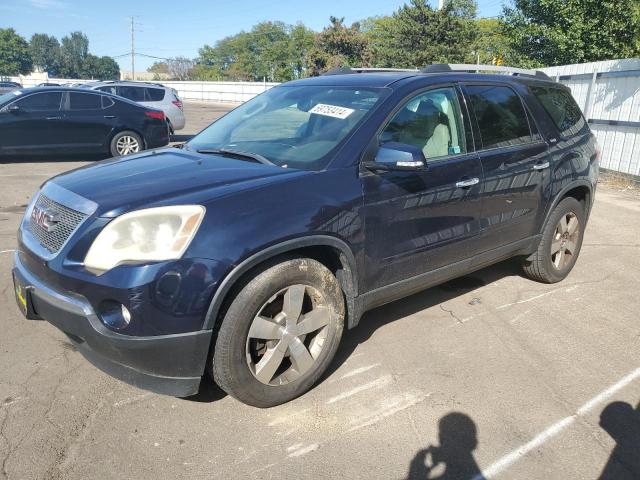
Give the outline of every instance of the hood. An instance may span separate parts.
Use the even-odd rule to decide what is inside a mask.
[[[286,176],[305,174],[303,172],[216,155],[202,154],[174,148],[167,148],[105,161],[83,167],[55,177],[50,181],[97,204],[99,216],[115,216],[129,210],[160,205],[169,205],[175,203],[203,203],[219,195],[242,189],[250,188]]]

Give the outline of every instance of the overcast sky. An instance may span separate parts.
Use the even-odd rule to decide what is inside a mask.
[[[314,30],[319,30],[327,24],[330,15],[345,17],[347,23],[376,15],[390,14],[405,2],[401,0],[325,0],[319,1],[287,0],[183,0],[175,2],[154,0],[90,0],[0,0],[0,28],[12,27],[20,34],[28,38],[34,33],[47,33],[60,38],[72,31],[80,30],[89,36],[91,54],[117,56],[130,52],[130,16],[135,16],[136,50],[145,54],[160,57],[172,57],[181,55],[193,58],[197,56],[198,49],[205,44],[213,44],[218,40],[265,20],[276,20],[292,24],[300,21]],[[500,13],[503,0],[479,0],[479,16],[495,16]],[[155,60],[147,58],[136,57],[136,70],[144,70]],[[130,70],[130,56],[116,58],[123,70]],[[432,4],[436,4],[438,0],[431,0]]]

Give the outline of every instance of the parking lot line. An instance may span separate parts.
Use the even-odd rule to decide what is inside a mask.
[[[512,451],[493,463],[479,474],[474,476],[472,480],[488,480],[501,473],[532,451],[539,447],[560,433],[572,424],[578,418],[585,415],[595,407],[608,399],[617,392],[625,387],[640,377],[640,367],[633,371],[611,386],[597,395],[577,409],[574,414],[564,418],[549,427],[525,444]]]

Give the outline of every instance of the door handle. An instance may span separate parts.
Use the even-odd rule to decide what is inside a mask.
[[[456,182],[456,188],[468,188],[475,185],[479,183],[479,178],[470,178],[472,179],[463,180]]]
[[[539,171],[546,169],[550,167],[550,163],[548,161],[546,162],[537,164],[533,166],[533,169]]]
[[[107,119],[111,119],[116,118],[115,115],[105,115],[104,118]]]
[[[46,120],[59,120],[63,117],[57,116],[54,116],[50,117],[46,117]]]

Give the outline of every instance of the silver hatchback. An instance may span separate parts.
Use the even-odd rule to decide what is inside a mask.
[[[164,111],[171,132],[183,129],[185,125],[185,118],[183,108],[183,104],[176,91],[157,83],[122,81],[107,81],[103,82],[93,82],[82,86],[86,88],[111,93],[150,107]]]

